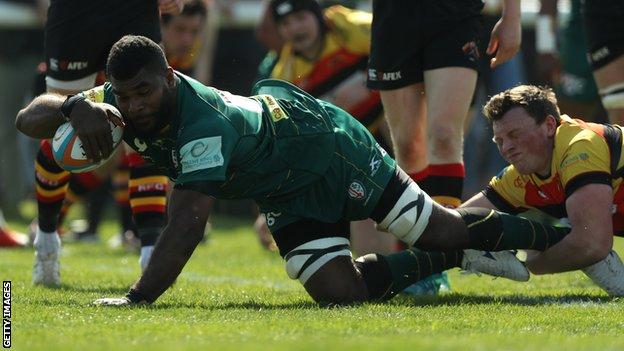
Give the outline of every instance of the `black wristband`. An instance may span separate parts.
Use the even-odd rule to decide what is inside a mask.
[[[61,113],[66,121],[70,122],[70,116],[72,111],[74,107],[77,102],[85,100],[84,96],[80,94],[76,94],[78,95],[70,95],[68,96],[60,107]]]
[[[130,302],[134,303],[149,302],[147,298],[137,290],[133,288],[131,288],[126,295],[126,298],[131,301]]]

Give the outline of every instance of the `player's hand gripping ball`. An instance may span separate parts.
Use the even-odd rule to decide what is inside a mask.
[[[58,165],[65,170],[75,173],[87,172],[98,167],[107,161],[110,157],[103,159],[98,162],[88,159],[84,151],[81,140],[76,134],[70,122],[63,124],[58,128],[52,141],[53,156]],[[109,121],[111,135],[113,142],[113,148],[115,148],[122,142],[123,128]]]

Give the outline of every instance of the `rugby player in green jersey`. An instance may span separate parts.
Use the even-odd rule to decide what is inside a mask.
[[[112,150],[107,118],[119,124],[125,122],[124,141],[165,172],[175,183],[168,208],[169,220],[156,245],[147,268],[125,297],[100,299],[95,303],[105,305],[122,305],[153,302],[174,282],[201,239],[214,198],[250,198],[255,200],[264,214],[285,263],[289,277],[299,280],[313,299],[319,303],[344,304],[362,301],[388,299],[421,278],[455,267],[523,281],[528,279],[527,269],[510,251],[488,252],[472,250],[545,249],[562,239],[569,230],[535,225],[528,220],[494,211],[474,208],[451,210],[438,205],[411,180],[375,141],[371,134],[349,114],[333,105],[314,98],[289,83],[273,80],[258,82],[251,97],[238,96],[206,86],[171,69],[160,47],[149,39],[139,36],[125,36],[113,46],[107,61],[107,75],[110,83],[69,98],[48,94],[39,96],[17,115],[16,126],[21,131],[35,138],[50,138],[64,120],[61,110],[68,116],[77,134],[86,142],[85,151],[88,157],[107,157]],[[372,218],[382,228],[414,248],[389,255],[370,254],[353,260],[349,245],[349,221]]]

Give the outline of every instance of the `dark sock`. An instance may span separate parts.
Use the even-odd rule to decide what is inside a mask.
[[[469,247],[475,249],[492,251],[496,251],[514,249],[529,249],[543,251],[557,243],[570,232],[569,228],[556,227],[544,224],[524,218],[503,213],[493,210],[478,208],[465,208],[457,210],[468,227],[469,243]]]
[[[139,228],[137,233],[141,243],[141,246],[154,246],[160,234],[164,228],[162,227],[154,227],[152,228]]]
[[[457,208],[461,203],[461,199],[463,188],[463,184],[465,173],[464,165],[460,163],[455,164],[444,164],[430,165],[428,168],[428,174],[423,178],[419,180],[413,179],[417,182],[421,189],[427,193],[435,201],[444,207],[453,208]]]
[[[355,262],[362,273],[368,289],[370,298],[374,300],[385,300],[389,299],[416,282],[429,276],[435,273],[440,273],[448,269],[460,266],[463,255],[463,251],[459,250],[444,252],[433,252],[423,251],[416,249],[411,249],[387,255],[373,254],[363,256],[363,262]]]

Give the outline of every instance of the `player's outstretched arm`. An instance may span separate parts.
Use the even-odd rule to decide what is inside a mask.
[[[15,123],[17,129],[26,135],[39,139],[45,139],[52,138],[59,126],[69,120],[73,128],[82,141],[84,150],[88,158],[97,161],[108,158],[113,150],[113,142],[108,121],[120,126],[125,126],[119,111],[113,106],[108,104],[91,102],[80,95],[67,99],[63,96],[54,94],[44,94],[34,99],[28,106],[18,112]]]
[[[122,306],[143,303],[150,303],[154,301],[171,286],[180,273],[196,247],[200,243],[213,201],[212,197],[193,190],[174,189],[171,195],[169,206],[169,222],[157,241],[149,263],[139,281],[135,283],[126,297],[120,298],[107,298],[96,300],[93,304],[109,306]]]
[[[504,0],[503,5],[503,12],[501,18],[496,24],[492,31],[490,41],[487,48],[487,54],[492,55],[497,54],[491,59],[490,66],[493,68],[511,59],[520,49],[521,37],[521,17],[520,0]]]
[[[613,235],[611,207],[613,195],[611,186],[603,184],[589,184],[580,188],[571,194],[566,201],[566,208],[571,224],[571,232],[558,243],[545,251],[527,260],[528,269],[535,274],[546,274],[562,272],[584,268],[605,258],[609,253],[613,244]]]
[[[65,119],[60,111],[61,106],[65,100],[64,96],[49,93],[38,96],[27,106],[18,112],[15,122],[16,128],[25,135],[38,139],[45,139],[52,138],[55,132],[61,124],[66,123]]]

